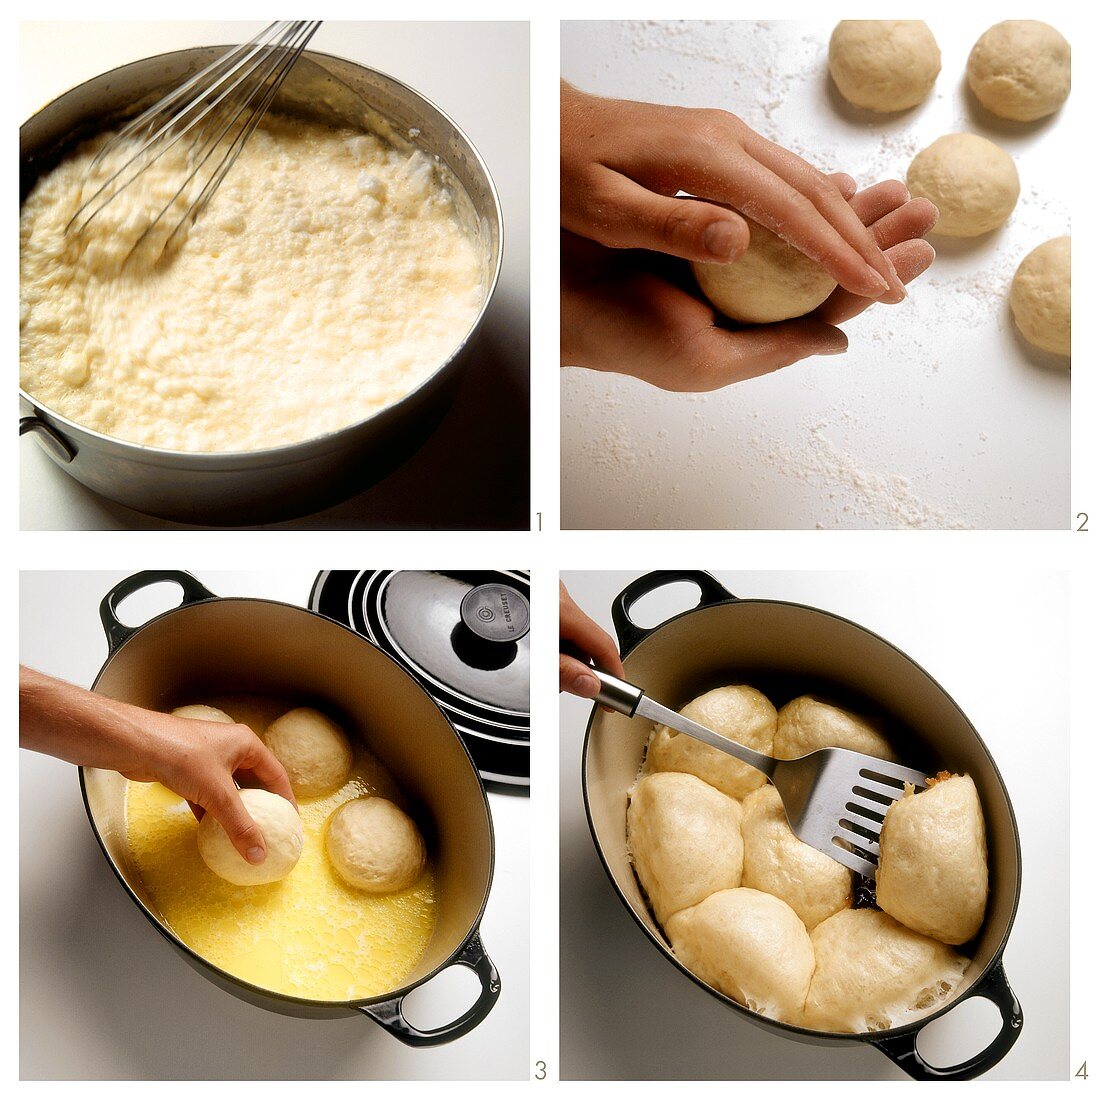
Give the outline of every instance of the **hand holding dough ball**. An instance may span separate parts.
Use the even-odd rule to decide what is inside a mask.
[[[1037,348],[1067,357],[1071,352],[1071,238],[1064,236],[1047,241],[1030,252],[1021,263],[1013,279],[1010,294],[1010,304],[1016,325],[1025,339]]]
[[[283,879],[294,869],[301,855],[304,842],[304,828],[298,812],[290,802],[278,795],[263,789],[242,789],[239,793],[245,807],[262,834],[267,853],[263,863],[252,865],[236,850],[224,828],[211,812],[206,812],[198,826],[197,837],[198,849],[203,860],[215,874],[238,886],[262,885]]]
[[[991,141],[970,133],[955,133],[939,138],[915,157],[908,170],[907,183],[912,197],[923,197],[935,204],[940,215],[933,231],[944,236],[967,238],[984,234],[1003,225],[1015,207],[1020,193],[1020,183],[1016,167],[1010,155]]]
[[[947,944],[964,944],[977,934],[983,921],[988,897],[988,869],[984,821],[977,791],[970,776],[953,776],[920,792],[906,795],[889,806],[881,831],[877,882],[877,901],[881,908],[907,927]]]
[[[1071,52],[1069,43],[1056,29],[1045,23],[1032,20],[1009,20],[995,25],[982,35],[970,53],[967,68],[968,83],[976,97],[985,108],[1001,118],[1019,121],[1033,121],[1052,114],[1061,107],[1069,95],[1071,82]]]
[[[844,866],[799,839],[790,829],[780,794],[772,784],[766,784],[750,794],[743,802],[742,834],[743,838],[743,885],[778,897],[791,907],[809,931],[826,918],[851,905],[851,874]]]
[[[724,264],[693,263],[694,272],[700,287],[710,302],[729,318],[743,323],[765,324],[802,316],[822,304],[838,285],[817,263],[769,230],[746,217],[750,235],[749,247],[736,262]]]
[[[296,708],[281,716],[268,726],[263,736],[264,741],[285,768],[295,795],[299,797],[318,797],[339,789],[349,779],[354,763],[354,754],[349,739],[339,726],[318,711],[310,708]]]
[[[211,706],[200,704],[192,704],[175,708],[172,712],[172,716],[193,720],[231,724],[235,724],[235,720],[227,714],[219,709]]]
[[[386,894],[405,889],[413,885],[422,873],[426,862],[426,851],[422,837],[412,820],[390,801],[377,797],[357,798],[344,804],[332,816],[327,827],[326,848],[332,867],[348,885],[372,894]]]
[[[740,833],[741,811],[739,803],[691,774],[660,771],[642,778],[632,792],[627,814],[627,835],[637,876],[648,897],[658,921],[663,925],[673,913],[698,903],[717,891],[740,886],[744,848]]]
[[[873,909],[843,910],[816,926],[810,938],[815,957],[815,969],[805,1004],[804,1025],[819,1031],[863,1033],[897,1027],[927,1014],[957,987],[969,962],[951,948],[907,928],[885,913]]]
[[[685,772],[696,776],[731,797],[741,799],[765,782],[763,774],[732,756],[692,738],[660,726],[654,732],[649,743],[644,772]],[[771,755],[777,718],[776,711],[764,694],[746,685],[733,685],[712,690],[694,699],[680,710],[684,716],[742,744]]]
[[[801,920],[787,904],[779,899],[753,889],[741,888],[716,892],[700,904],[677,913],[667,922],[666,931],[677,959],[702,980],[752,1010],[788,1023],[799,1023],[814,967],[812,944]]]
[[[796,759],[824,747],[843,748],[894,762],[898,760],[891,746],[876,725],[864,718],[812,696],[801,696],[788,703],[778,712],[773,755],[779,759]]]
[[[916,106],[928,96],[940,71],[942,58],[936,40],[925,22],[913,20],[846,20],[839,22],[832,34],[829,46],[829,66],[832,78],[841,94],[852,105],[878,112],[896,112]]]

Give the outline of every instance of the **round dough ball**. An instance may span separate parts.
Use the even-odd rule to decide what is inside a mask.
[[[736,321],[753,324],[771,323],[801,316],[819,306],[838,285],[817,263],[769,230],[745,217],[750,231],[749,247],[736,262],[721,264],[694,262],[693,267],[700,288],[713,305],[728,317]]]
[[[816,966],[805,1004],[804,1025],[818,1031],[863,1033],[897,1027],[933,1012],[958,985],[969,962],[951,948],[903,926],[886,913],[874,909],[843,910],[818,925],[811,935]]]
[[[1025,339],[1039,349],[1068,357],[1071,351],[1071,238],[1064,236],[1047,241],[1030,252],[1019,265],[1011,286],[1010,303],[1016,325]]]
[[[972,49],[967,64],[968,83],[980,103],[995,115],[1009,120],[1030,121],[1042,118],[1058,110],[1069,96],[1071,80],[1071,53],[1069,43],[1056,29],[1045,23],[1033,20],[1010,20],[996,24],[984,33]]]
[[[799,1023],[815,965],[810,937],[796,913],[782,900],[753,889],[741,888],[717,892],[701,903],[671,916],[666,929],[676,957],[697,977],[753,1011],[789,1023]]]
[[[843,97],[852,105],[878,112],[894,112],[917,106],[930,92],[941,69],[941,55],[936,40],[925,22],[914,20],[846,20],[839,22],[832,34],[829,47],[829,66],[832,78]]]
[[[715,892],[740,886],[744,851],[740,828],[742,812],[739,803],[691,774],[662,772],[643,777],[632,790],[627,815],[628,840],[637,876],[661,925],[675,912],[698,903]]]
[[[967,238],[986,233],[1005,224],[1016,204],[1020,193],[1020,183],[1016,167],[1010,155],[991,141],[970,133],[955,133],[939,138],[915,157],[908,170],[907,183],[912,197],[926,197],[938,208],[940,217],[933,231],[944,236]]]
[[[328,794],[340,788],[350,776],[354,762],[354,753],[348,737],[337,724],[318,711],[310,708],[296,708],[278,718],[267,727],[262,739],[286,769],[294,792],[299,797],[316,797]]]
[[[259,865],[250,864],[234,848],[225,830],[212,814],[207,812],[198,824],[197,841],[201,858],[215,874],[238,886],[262,885],[283,879],[294,869],[301,855],[304,842],[304,828],[298,812],[290,802],[278,795],[263,789],[241,789],[240,796],[250,815],[260,829],[267,851],[266,859]]]
[[[734,799],[741,799],[765,782],[764,774],[732,756],[692,738],[661,726],[656,728],[650,740],[645,763],[645,773],[669,771],[691,773]],[[771,755],[777,718],[776,711],[765,695],[745,684],[716,688],[696,698],[682,708],[681,713],[696,722],[749,747]]]
[[[177,707],[171,712],[173,716],[193,720],[231,724],[235,724],[235,720],[226,713],[215,707],[202,704],[193,704]]]
[[[779,759],[796,759],[823,747],[839,747],[895,762],[899,759],[879,728],[868,720],[813,696],[801,696],[789,702],[778,712],[773,755]]]
[[[975,936],[983,922],[989,891],[985,827],[979,796],[970,776],[955,776],[935,783],[917,794],[909,793],[889,806],[881,831],[876,896],[880,907],[907,927],[948,944],[964,944]]]
[[[420,876],[427,861],[424,842],[414,822],[393,803],[380,797],[363,797],[345,803],[331,816],[326,833],[326,850],[333,868],[348,885],[372,894],[386,894],[409,888]]]
[[[743,818],[741,828],[743,839],[743,886],[768,893],[786,902],[810,931],[821,921],[852,904],[850,872],[836,861],[798,839],[789,826],[781,798],[774,785],[766,784],[750,794],[743,802]]]

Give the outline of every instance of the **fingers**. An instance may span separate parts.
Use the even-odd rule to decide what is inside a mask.
[[[816,318],[803,318],[785,322],[730,331],[713,326],[701,331],[683,347],[664,388],[686,392],[704,392],[771,373],[811,356],[843,354],[848,348],[848,339],[842,331]]]
[[[870,226],[879,219],[910,200],[910,195],[905,185],[899,180],[890,180],[875,184],[857,193],[849,200],[851,207],[865,226]]]
[[[624,674],[616,644],[609,634],[585,614],[572,599],[562,582],[560,588],[560,640],[569,642],[581,652],[592,658],[600,668],[618,677]],[[561,653],[561,689],[589,698],[598,692],[598,681],[580,661]],[[594,683],[594,690],[588,693],[577,691],[565,684],[566,671],[570,684],[580,675]]]
[[[739,258],[749,243],[749,230],[743,218],[735,211],[694,199],[670,197],[656,193],[609,169],[603,169],[596,178],[597,209],[600,213],[585,226],[585,234],[604,246],[619,249],[643,248],[668,254],[687,260],[706,262],[729,262]]]
[[[559,690],[586,699],[593,699],[598,693],[600,689],[599,681],[588,668],[575,658],[562,654],[559,659],[560,663],[559,676]]]
[[[250,784],[254,783],[286,799],[297,809],[298,805],[287,774],[283,765],[265,743],[253,734],[254,742],[250,746],[246,757],[240,761],[239,771],[246,774]]]
[[[831,181],[839,190],[843,197],[849,202],[857,191],[857,184],[853,177],[845,173],[837,172],[829,175],[828,177]]]
[[[213,813],[226,832],[234,847],[250,864],[261,864],[266,857],[266,846],[260,830],[248,813],[235,786],[229,785],[217,793],[206,807],[207,812]]]
[[[890,259],[905,284],[912,282],[929,268],[935,257],[935,251],[929,243],[921,239],[913,239],[903,241],[887,250]],[[820,320],[832,325],[842,324],[861,313],[873,304],[872,300],[854,295],[840,288],[821,306],[815,311],[814,316]]]

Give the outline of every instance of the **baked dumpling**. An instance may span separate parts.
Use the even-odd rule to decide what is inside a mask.
[[[673,771],[693,774],[733,798],[741,799],[765,782],[764,774],[729,755],[687,736],[659,725],[650,739],[645,765],[645,772]],[[777,718],[776,710],[764,694],[747,685],[735,685],[712,690],[694,699],[680,710],[684,716],[751,748],[772,755]]]
[[[797,838],[789,826],[781,798],[774,785],[768,784],[749,794],[742,804],[743,870],[742,885],[774,895],[787,903],[810,931],[823,920],[851,904],[851,874],[844,866]]]
[[[741,888],[717,892],[699,904],[671,916],[665,928],[677,958],[700,979],[754,1011],[785,1022],[799,1023],[814,968],[812,944],[802,921],[785,902],[755,889]]]
[[[810,936],[816,963],[804,1009],[804,1026],[820,1031],[861,1033],[894,1028],[929,1014],[958,986],[969,961],[948,946],[905,927],[888,914],[874,909],[842,910],[816,927]]]
[[[694,776],[685,773],[663,772],[643,777],[633,789],[627,813],[628,839],[636,872],[661,926],[676,911],[699,903],[714,892],[740,886],[743,863],[743,843],[740,830],[741,808],[738,802]]]
[[[895,752],[877,725],[862,717],[810,695],[795,698],[778,711],[773,754],[777,759],[796,759],[823,747],[838,747],[897,762]]]
[[[910,928],[948,944],[964,944],[977,934],[982,923],[988,898],[988,869],[984,819],[975,785],[970,776],[955,776],[934,782],[921,793],[909,793],[892,804],[885,816],[880,842],[876,900],[882,909]]]

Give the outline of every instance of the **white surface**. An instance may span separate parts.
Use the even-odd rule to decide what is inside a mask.
[[[529,1064],[529,806],[527,797],[494,791],[489,794],[497,847],[494,881],[482,926],[484,944],[501,974],[502,995],[488,1018],[468,1036],[436,1049],[409,1049],[365,1017],[323,1021],[294,1019],[256,1008],[220,990],[185,963],[154,930],[122,890],[97,847],[82,804],[75,767],[25,750],[20,755],[20,1076],[25,1079],[439,1079],[526,1078]],[[97,611],[100,599],[125,573],[27,573],[21,579],[20,660],[83,686],[90,685],[107,653]],[[219,595],[248,595],[305,605],[314,574],[202,572],[198,577]],[[456,1018],[473,999],[468,972],[454,967],[408,997],[409,1017],[419,1025],[434,1026]],[[125,602],[125,620],[139,622],[179,600],[175,586],[160,586]]]
[[[987,12],[970,19],[962,10],[930,22],[943,53],[943,69],[928,102],[898,116],[873,116],[846,106],[827,76],[826,46],[834,22],[562,23],[562,74],[587,92],[687,106],[724,108],[825,171],[847,170],[864,186],[886,178],[903,178],[913,155],[943,133],[968,129],[994,140],[1015,156],[1023,185],[1019,204],[1005,229],[968,242],[930,236],[939,257],[901,306],[876,306],[844,326],[852,346],[845,356],[811,359],[766,377],[708,395],[668,394],[622,376],[572,369],[562,371],[562,526],[566,528],[1065,528],[1069,521],[1069,377],[1060,360],[1030,350],[1012,326],[1006,295],[1014,270],[1024,255],[1043,241],[1069,232],[1068,195],[1078,143],[1071,98],[1060,114],[1035,125],[998,123],[969,96],[963,79],[968,50],[989,24]]]
[[[1021,1004],[1026,1022],[1014,1049],[987,1077],[1002,1079],[1063,1079],[1068,1073],[1068,856],[1064,833],[1068,786],[1068,583],[1064,573],[991,571],[716,573],[734,594],[807,603],[858,621],[905,651],[943,685],[979,730],[1002,773],[1018,819],[1023,855],[1023,886],[1018,914],[1004,956],[1006,973]],[[579,779],[581,748],[590,705],[563,695],[561,705],[561,1079],[907,1079],[885,1056],[865,1045],[811,1047],[760,1030],[685,978],[654,949],[617,897],[595,852],[584,811]],[[986,1004],[961,1005],[926,1029],[920,1049],[935,1062],[947,1065],[976,1053],[994,1032],[987,1019],[999,1015]],[[580,606],[611,633],[610,602],[636,573],[564,572],[562,579]],[[697,602],[697,589],[667,588],[648,599],[643,625],[653,625]]]
[[[365,63],[409,84],[457,121],[483,156],[499,190],[505,218],[505,258],[500,282],[485,324],[477,358],[470,365],[452,409],[420,451],[391,476],[346,503],[278,527],[323,529],[455,527],[466,528],[527,528],[529,504],[529,25],[521,22],[327,22],[319,29],[309,48]],[[163,22],[149,23],[23,23],[20,29],[20,118],[26,118],[68,88],[120,64],[174,49],[247,40],[263,23]],[[146,517],[92,494],[61,471],[31,439],[21,443],[21,527],[26,530],[174,528],[178,525]]]

